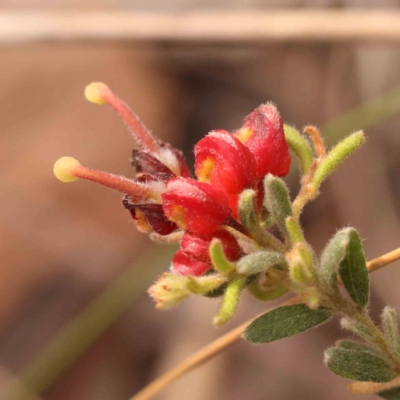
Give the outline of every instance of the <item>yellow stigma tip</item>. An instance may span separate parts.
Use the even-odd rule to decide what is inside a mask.
[[[101,105],[106,103],[106,102],[101,95],[104,90],[109,90],[108,86],[101,82],[94,82],[86,86],[84,94],[85,94],[86,99],[90,102]]]
[[[53,171],[56,178],[63,182],[67,183],[69,182],[73,182],[79,179],[78,177],[72,175],[73,170],[81,165],[77,160],[71,157],[63,157],[56,161],[54,165]]]

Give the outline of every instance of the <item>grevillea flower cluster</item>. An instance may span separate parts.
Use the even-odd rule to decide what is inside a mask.
[[[300,333],[324,322],[333,316],[340,316],[342,327],[359,336],[363,342],[341,341],[325,351],[325,364],[333,373],[355,380],[354,391],[372,391],[387,399],[400,399],[400,337],[394,308],[386,307],[381,315],[382,325],[376,326],[368,314],[369,292],[369,276],[361,241],[355,228],[338,230],[318,258],[304,236],[300,221],[300,215],[305,205],[318,196],[321,183],[332,173],[345,158],[362,145],[365,139],[363,132],[355,132],[327,151],[318,130],[311,126],[304,128],[305,135],[284,124],[276,107],[270,103],[261,105],[247,116],[238,130],[231,132],[221,129],[211,131],[194,146],[195,161],[193,177],[181,153],[170,145],[152,136],[130,109],[102,83],[92,83],[85,89],[86,99],[97,104],[108,104],[120,115],[139,144],[131,156],[136,178],[130,179],[87,168],[71,157],[62,157],[54,164],[54,173],[62,182],[71,182],[79,178],[93,181],[124,193],[123,204],[140,230],[156,240],[170,243],[178,241],[181,246],[172,258],[170,270],[159,277],[149,290],[159,309],[166,309],[174,306],[190,295],[223,298],[213,324],[219,326],[230,320],[235,313],[241,292],[246,289],[259,300],[273,300],[289,291],[299,294],[297,298],[255,319],[245,330],[244,337],[250,343],[267,343]],[[289,149],[295,154],[301,174],[300,191],[292,202],[287,186],[281,178],[288,174],[291,160]],[[366,381],[374,384],[365,386]]]
[[[180,248],[173,257],[169,274],[163,276],[160,285],[155,284],[150,290],[159,308],[168,308],[177,302],[174,294],[168,296],[168,291],[174,292],[165,282],[175,280],[180,287],[183,282],[170,274],[180,277],[205,277],[201,292],[214,288],[214,283],[220,284],[220,279],[212,279],[213,265],[210,254],[210,246],[212,242],[220,244],[226,260],[233,263],[247,253],[239,238],[251,237],[251,233],[240,221],[238,207],[240,194],[247,189],[254,191],[253,205],[258,218],[262,218],[264,190],[263,179],[268,174],[283,177],[290,171],[290,154],[285,138],[282,119],[276,107],[270,103],[261,105],[245,118],[242,127],[233,132],[220,129],[212,131],[195,145],[195,179],[179,150],[153,136],[126,105],[104,83],[92,83],[85,88],[85,97],[94,104],[108,104],[119,114],[137,141],[138,147],[132,152],[132,165],[136,173],[135,180],[87,168],[71,157],[63,157],[55,163],[54,172],[59,181],[68,182],[81,178],[93,181],[124,193],[123,205],[129,211],[139,230],[146,233],[152,233],[152,237],[180,238]]]

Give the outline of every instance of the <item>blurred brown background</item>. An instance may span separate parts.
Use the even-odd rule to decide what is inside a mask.
[[[129,159],[134,142],[117,116],[110,109],[86,103],[82,89],[92,81],[104,81],[131,106],[155,134],[183,149],[189,161],[193,143],[214,128],[238,128],[243,117],[261,103],[270,100],[277,104],[286,122],[301,127],[309,123],[321,126],[351,109],[399,86],[400,44],[384,42],[299,42],[285,41],[207,42],[84,40],[13,42],[2,41],[0,48],[0,170],[1,180],[0,237],[0,384],[4,386],[33,360],[59,332],[122,273],[132,268],[138,278],[138,300],[127,298],[128,309],[102,336],[53,382],[49,382],[40,398],[51,400],[126,400],[148,382],[236,324],[262,311],[267,306],[245,295],[238,315],[228,328],[217,330],[210,324],[218,302],[194,297],[170,312],[157,312],[144,291],[157,273],[168,266],[168,257],[154,265],[147,260],[165,250],[136,231],[121,203],[119,195],[90,183],[61,184],[51,175],[54,161],[64,155],[74,156],[85,165],[132,177]],[[207,364],[186,376],[159,395],[159,399],[230,400],[330,399],[354,399],[347,391],[345,380],[335,376],[323,367],[323,350],[341,335],[336,321],[300,336],[262,347],[252,347],[242,341]],[[367,130],[368,143],[324,184],[322,196],[306,209],[304,221],[308,238],[319,252],[337,228],[353,225],[362,233],[368,258],[376,257],[399,246],[399,231],[400,113]],[[47,1],[7,0],[0,3],[0,12],[14,10],[140,10],[176,12],[201,9],[262,9],[291,7],[295,9],[361,7],[398,10],[400,2],[387,0],[269,0],[220,2],[185,0],[118,1],[114,0]],[[373,295],[372,309],[377,316],[384,303],[400,308],[399,265],[395,264],[372,275]],[[297,189],[297,176],[296,172],[287,179],[293,194]],[[331,144],[350,132],[339,131],[328,139]],[[355,128],[364,128],[361,119]]]

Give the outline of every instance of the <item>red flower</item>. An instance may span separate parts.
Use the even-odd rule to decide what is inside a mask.
[[[235,261],[239,259],[242,254],[242,250],[233,235],[224,230],[218,230],[211,235],[203,236],[194,235],[190,233],[185,233],[180,242],[181,250],[192,255],[192,257],[204,262],[209,263],[211,262],[210,258],[209,249],[212,240],[215,238],[220,240],[227,258],[231,261]]]
[[[207,235],[213,233],[218,227],[222,225],[229,216],[231,212],[228,198],[226,194],[223,190],[216,186],[186,178],[177,178],[170,180],[167,184],[166,191],[161,195],[164,212],[168,219],[174,222],[181,228],[195,234],[202,235]]]
[[[189,254],[179,250],[173,257],[171,265],[171,271],[176,274],[181,275],[201,276],[207,271],[212,268],[211,264],[200,261],[194,258]]]
[[[200,276],[205,272],[212,268],[209,250],[211,242],[215,237],[221,241],[226,257],[231,261],[237,261],[242,255],[242,251],[237,241],[229,232],[222,230],[218,230],[211,235],[205,236],[199,236],[189,233],[185,233],[180,242],[180,249],[175,255],[172,260],[171,268],[172,272],[182,275],[189,275]]]
[[[282,119],[276,107],[270,103],[268,103],[260,106],[245,118],[243,126],[234,134],[251,152],[255,158],[257,166],[258,177],[263,178],[266,174],[270,173],[277,176],[285,176],[289,172],[290,164],[290,158],[289,149],[285,139]]]
[[[199,181],[206,182],[220,186],[229,194],[239,194],[243,189],[251,187],[257,179],[257,168],[255,160],[250,150],[229,132],[222,130],[217,130],[211,132],[197,143],[194,150],[196,159],[195,166],[195,170]]]

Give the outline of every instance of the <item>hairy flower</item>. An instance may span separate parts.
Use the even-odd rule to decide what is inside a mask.
[[[164,236],[178,230],[183,231],[179,250],[172,259],[171,269],[173,273],[184,276],[200,276],[213,268],[210,257],[210,246],[213,239],[218,239],[228,263],[234,262],[244,255],[243,251],[234,235],[228,232],[224,226],[246,235],[246,229],[241,226],[238,216],[238,201],[240,193],[246,189],[255,189],[258,201],[256,209],[258,213],[262,212],[262,178],[268,172],[278,175],[287,174],[290,159],[283,133],[282,121],[275,107],[269,104],[260,106],[245,119],[243,127],[234,134],[220,129],[211,132],[195,145],[195,169],[197,180],[191,178],[191,173],[180,151],[153,136],[130,109],[103,83],[96,82],[86,86],[85,95],[88,100],[96,104],[108,104],[118,113],[138,143],[138,147],[132,151],[132,164],[135,174],[134,180],[85,167],[71,157],[63,157],[54,164],[54,175],[63,182],[71,182],[79,178],[90,180],[116,190],[124,194],[123,205],[129,211],[139,230],[146,233],[154,232]]]
[[[228,197],[224,191],[218,187],[191,179],[185,178],[175,178],[167,183],[166,191],[162,195],[162,202],[164,211],[167,217],[178,225],[182,229],[195,234],[204,235],[211,234],[220,226],[224,223],[231,213]]]
[[[271,102],[260,106],[245,118],[243,126],[234,134],[251,152],[255,158],[257,166],[258,177],[263,178],[266,174],[270,173],[277,176],[285,176],[289,172],[290,164],[290,158],[289,149],[285,139],[282,119],[276,107]]]
[[[246,188],[252,187],[257,179],[257,168],[255,160],[249,149],[244,145],[233,135],[229,132],[222,130],[217,130],[211,132],[197,143],[194,150],[196,159],[195,166],[196,174],[199,181],[206,182],[222,187],[228,194],[237,194]]]

